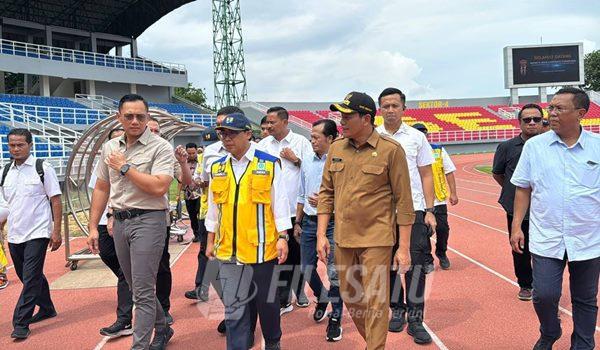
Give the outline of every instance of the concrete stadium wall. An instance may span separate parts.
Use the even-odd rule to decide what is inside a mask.
[[[137,93],[143,96],[147,100],[151,102],[162,103],[170,103],[170,91],[169,87],[162,86],[158,86],[136,85]],[[118,83],[114,83],[95,81],[96,94],[105,96],[118,101],[123,95],[130,93],[131,88],[130,84]]]

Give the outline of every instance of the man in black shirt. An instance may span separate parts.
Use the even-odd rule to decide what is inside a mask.
[[[524,144],[528,139],[541,133],[542,129],[543,112],[541,107],[535,104],[526,104],[519,112],[518,116],[521,134],[516,137],[503,142],[498,146],[494,157],[492,174],[494,178],[502,188],[498,202],[502,205],[507,214],[509,237],[512,232],[511,227],[513,219],[513,208],[515,193],[515,187],[510,181],[519,160]],[[522,223],[522,230],[525,236],[525,245],[522,249],[522,254],[512,251],[515,274],[517,278],[520,289],[517,297],[521,300],[528,301],[532,299],[532,276],[531,257],[528,246],[529,238],[529,220],[528,213]]]

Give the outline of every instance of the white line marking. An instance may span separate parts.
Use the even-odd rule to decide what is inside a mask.
[[[423,325],[430,335],[433,341],[438,347],[439,349],[444,350],[449,350],[436,334],[432,331],[430,327],[425,324],[425,322],[423,322]]]
[[[488,178],[492,176],[488,174],[480,171],[474,168],[475,167],[471,164],[467,164],[462,167],[462,171],[463,171],[468,174],[474,175],[478,177],[482,177]],[[472,172],[466,169],[468,165],[469,166],[470,166],[478,172],[476,173]]]
[[[461,202],[464,201],[488,207],[504,211],[504,210],[501,206],[497,205],[492,205],[476,201],[472,200],[469,200],[461,197],[460,200]]]
[[[182,249],[176,257],[175,257],[170,265],[170,267],[174,266],[174,265],[188,248],[192,246],[192,244],[188,244]],[[111,338],[107,336],[104,336],[94,349],[95,350],[101,350],[103,347]]]
[[[462,189],[468,190],[470,191],[482,193],[491,195],[496,196],[500,195],[499,194],[499,193],[490,192],[486,191],[476,190],[471,188],[459,186],[456,186],[457,188]]]
[[[487,266],[464,254],[449,246],[447,249],[478,266],[498,277],[503,280],[517,287],[519,287],[518,283]],[[559,310],[572,318],[572,312],[568,310],[561,306],[559,306]],[[595,328],[597,332],[600,332],[600,327],[596,326]]]
[[[478,184],[495,187],[495,188],[499,188],[500,186],[496,183],[486,183],[478,181],[466,180],[467,179],[457,178],[455,177],[456,180],[466,182]]]
[[[505,235],[508,235],[508,232],[494,227],[490,226],[474,220],[455,214],[451,212],[448,212],[448,214],[459,218],[472,223],[482,226],[487,228],[501,233]]]

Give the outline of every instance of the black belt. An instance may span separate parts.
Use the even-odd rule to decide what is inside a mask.
[[[140,209],[132,208],[134,209],[122,210],[117,210],[113,212],[113,216],[118,220],[122,221],[127,219],[131,219],[142,215],[147,213],[159,211],[166,211],[162,209]]]
[[[313,222],[318,222],[318,215],[304,215],[304,218]],[[330,221],[334,220],[334,214],[331,214],[330,219]]]

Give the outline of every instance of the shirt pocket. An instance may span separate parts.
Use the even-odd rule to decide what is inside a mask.
[[[228,202],[229,192],[229,181],[228,177],[224,176],[218,176],[220,177],[215,177],[211,180],[210,184],[210,188],[213,194],[213,201],[217,204],[223,204]]]
[[[28,179],[23,182],[23,192],[28,195],[35,195],[33,196],[45,195],[45,191],[40,179],[38,178],[33,179]]]
[[[578,164],[578,173],[581,180],[582,185],[589,188],[596,188],[594,189],[600,188],[600,164],[596,163],[597,164],[591,164],[587,163],[582,163]]]
[[[142,157],[136,157],[135,159],[131,159],[130,163],[134,168],[140,172],[147,174],[151,174],[151,170],[152,164],[151,159],[148,157],[144,156]]]
[[[371,192],[376,190],[380,188],[386,181],[386,177],[384,173],[385,167],[379,165],[375,165],[365,164],[367,165],[362,165],[361,170],[362,175],[360,183],[362,188],[367,192]]]
[[[271,186],[271,177],[264,175],[253,175],[251,183],[251,198],[253,203],[270,204],[271,202],[271,192],[270,194]]]
[[[333,181],[335,186],[340,186],[341,184],[341,178],[339,177],[343,176],[344,172],[345,164],[341,162],[332,162],[329,167],[329,171],[331,172],[331,177]]]

